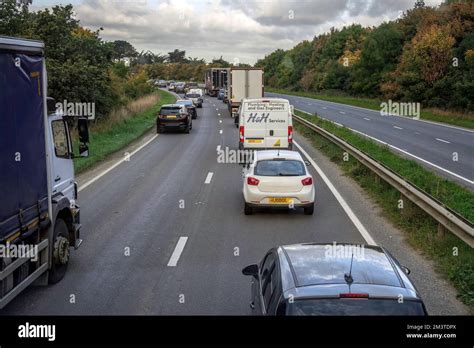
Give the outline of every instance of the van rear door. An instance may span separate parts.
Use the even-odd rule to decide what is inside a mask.
[[[266,136],[266,122],[269,116],[265,104],[260,101],[244,101],[243,106],[241,114],[243,118],[244,134],[244,148],[266,148],[265,134]]]
[[[266,124],[265,147],[268,148],[288,148],[288,137],[289,115],[289,102],[280,100],[273,100],[266,104],[267,109],[268,117]]]

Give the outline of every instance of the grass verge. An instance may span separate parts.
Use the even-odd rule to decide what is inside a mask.
[[[397,227],[405,232],[409,244],[422,252],[435,262],[436,269],[452,283],[458,291],[458,298],[474,311],[474,253],[472,249],[457,237],[448,232],[441,238],[437,233],[437,222],[415,205],[406,199],[403,200],[403,208],[399,209],[399,200],[403,198],[398,191],[382,180],[377,180],[373,173],[350,156],[349,161],[344,161],[341,149],[315,132],[295,122],[295,127],[299,134],[310,140],[313,145],[341,167],[345,173],[356,181],[378,204],[387,218]],[[472,219],[474,203],[474,194],[448,181],[440,178],[423,168],[413,161],[401,158],[389,150],[344,128],[338,127],[329,122],[298,112],[296,113],[301,116],[324,128],[362,150],[399,173],[410,181],[414,180],[430,193],[438,193],[438,197],[448,201]],[[465,199],[465,202],[456,202],[456,199]]]
[[[110,154],[119,150],[127,145],[145,133],[155,125],[155,118],[156,113],[163,104],[173,103],[176,99],[172,94],[161,90],[157,90],[158,99],[155,105],[135,114],[131,117],[122,120],[109,127],[98,126],[98,127],[91,127],[90,134],[89,153],[89,157],[83,158],[74,158],[74,165],[76,174],[81,172],[98,162],[104,159]],[[74,146],[75,150],[79,147],[76,139]]]
[[[294,91],[283,89],[266,88],[267,92],[279,93],[312,98],[327,101],[349,105],[380,111],[380,106],[381,100],[366,98],[362,98],[339,95],[334,95],[320,94],[312,92]],[[465,114],[442,110],[436,109],[425,109],[420,111],[420,118],[426,120],[449,124],[466,128],[474,129],[474,114]]]

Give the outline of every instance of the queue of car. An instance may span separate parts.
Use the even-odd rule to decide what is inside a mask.
[[[241,273],[251,277],[251,292],[250,307],[252,315],[356,315],[411,315],[420,316],[427,315],[427,310],[418,292],[408,276],[410,271],[402,265],[384,248],[370,245],[330,244],[307,243],[274,247],[268,251],[260,262],[245,267]],[[236,124],[239,129],[239,150],[248,150],[252,154],[243,162],[242,179],[242,190],[245,215],[252,215],[260,209],[302,209],[305,215],[313,215],[315,206],[315,181],[307,168],[312,164],[305,160],[298,151],[293,151],[293,126],[292,119],[293,109],[288,100],[279,98],[248,98],[241,101],[236,118]],[[202,90],[193,88],[184,93],[184,99],[162,107],[157,118],[157,131],[161,132],[171,126],[188,133],[192,128],[192,120],[197,118],[197,107],[202,107]],[[363,253],[351,251],[352,246]],[[341,249],[349,252],[340,253],[335,251]]]

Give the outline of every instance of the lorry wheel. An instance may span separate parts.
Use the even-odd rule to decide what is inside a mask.
[[[68,233],[68,229],[66,224],[63,219],[58,219],[55,224],[53,239],[52,261],[52,265],[49,274],[49,278],[48,280],[50,284],[54,284],[60,281],[64,276],[67,270],[69,260],[70,256]]]
[[[253,213],[253,208],[249,205],[246,203],[244,205],[244,211],[245,215],[252,215]]]
[[[304,214],[307,215],[313,215],[314,211],[314,202],[311,206],[307,207],[304,208]]]

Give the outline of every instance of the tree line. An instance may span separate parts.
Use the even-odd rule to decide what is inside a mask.
[[[0,35],[40,40],[45,43],[45,55],[48,72],[48,95],[60,101],[95,103],[96,120],[104,120],[114,108],[118,108],[141,96],[151,93],[153,89],[150,79],[168,79],[201,81],[207,68],[213,66],[231,66],[222,57],[212,60],[208,65],[204,59],[186,57],[186,51],[176,49],[165,55],[146,51],[138,52],[129,42],[121,40],[110,42],[104,40],[99,36],[103,28],[94,31],[81,26],[80,21],[75,18],[73,5],[59,5],[37,11],[30,11],[27,2],[18,2],[14,0],[2,0],[0,4]]]
[[[279,49],[259,60],[255,65],[264,68],[266,85],[271,87],[322,93],[333,93],[416,102],[421,102],[423,106],[445,108],[474,112],[474,5],[472,1],[447,0],[438,7],[427,7],[423,1],[418,0],[413,8],[405,12],[395,20],[383,23],[376,27],[348,26],[319,35],[310,41],[304,41],[287,51]]]

